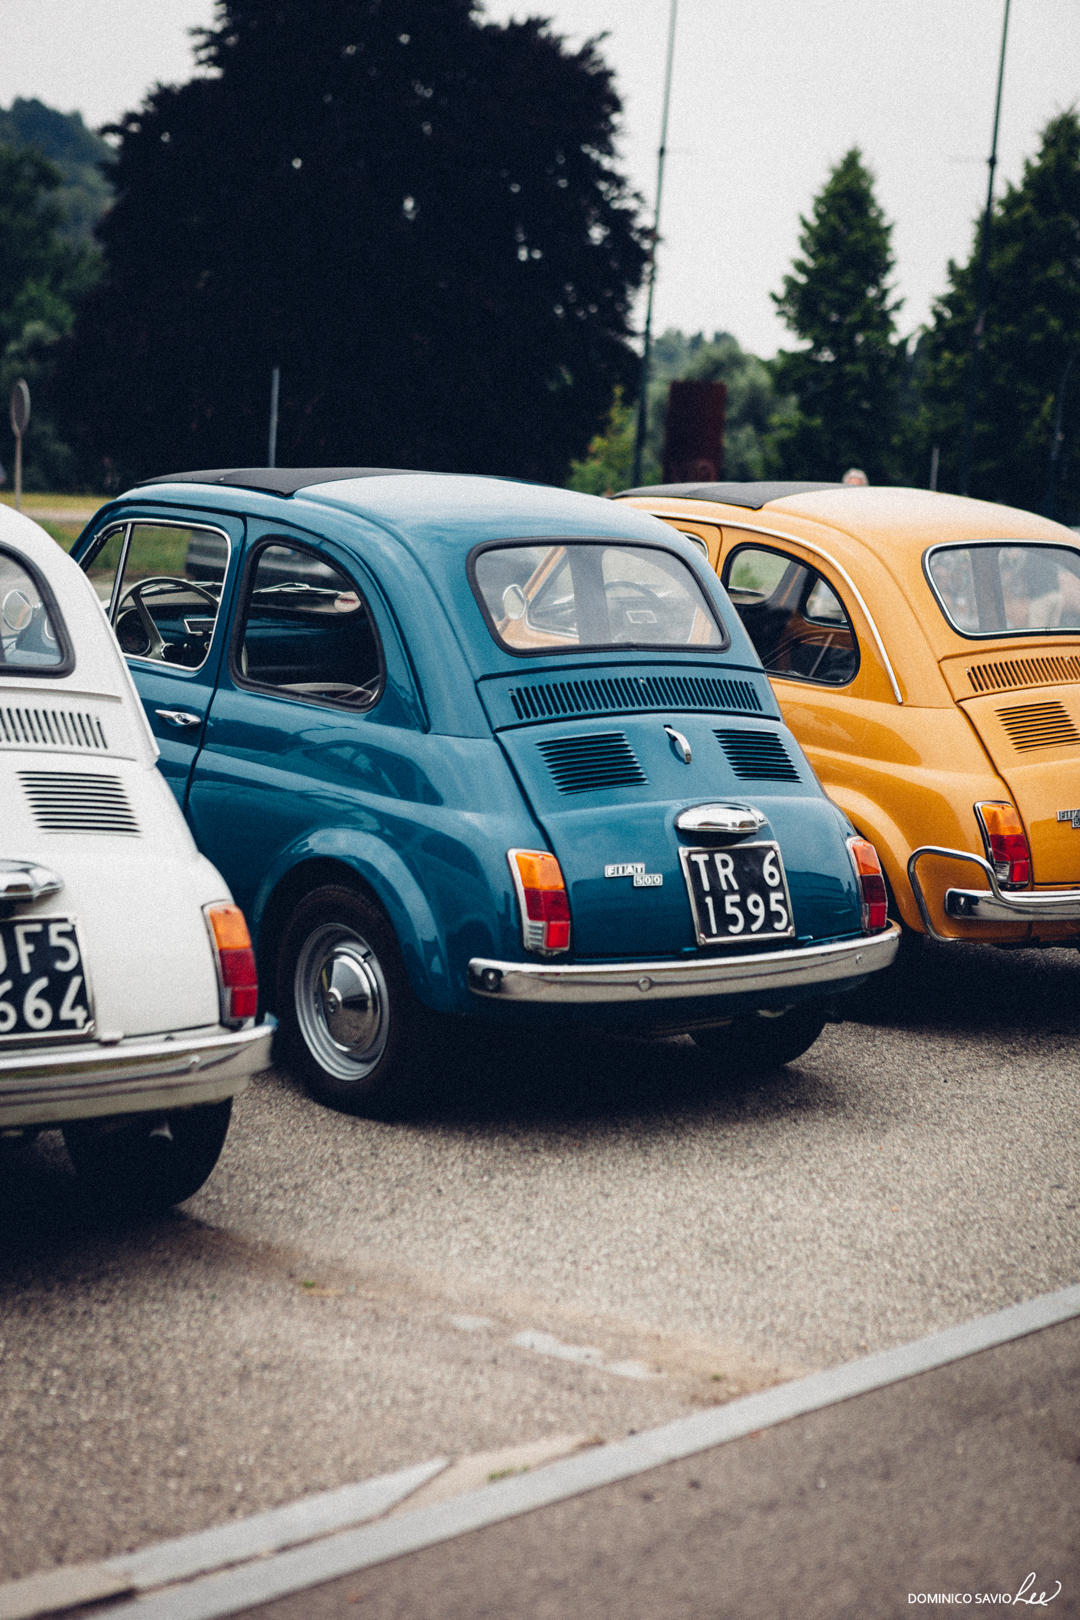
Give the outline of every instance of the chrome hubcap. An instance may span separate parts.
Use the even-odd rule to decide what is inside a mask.
[[[389,1000],[387,986],[376,954],[363,938],[343,925],[329,924],[316,929],[305,942],[297,960],[295,990],[298,1021],[307,1046],[322,1068],[337,1078],[350,1081],[362,1079],[377,1065],[386,1047],[389,1030]]]

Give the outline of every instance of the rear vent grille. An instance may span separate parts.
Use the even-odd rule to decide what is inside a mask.
[[[735,773],[740,779],[748,779],[799,782],[800,776],[780,738],[771,732],[718,729],[714,733]]]
[[[0,705],[0,746],[46,748],[105,752],[109,748],[101,724],[93,715],[69,711]]]
[[[139,829],[120,778],[110,775],[93,775],[71,772],[20,772],[19,776],[39,829],[45,832],[62,833],[73,832],[138,835]]]
[[[549,719],[572,715],[690,709],[762,713],[761,701],[752,683],[736,679],[688,674],[628,677],[618,676],[585,678],[539,683],[510,689],[509,694],[517,719],[524,721]]]
[[[1061,703],[1051,701],[998,710],[997,714],[1014,747],[1020,751],[1080,744],[1080,733]]]
[[[647,779],[623,732],[609,732],[541,742],[537,745],[560,792],[572,793],[645,783]]]
[[[1032,686],[1066,683],[1080,681],[1080,657],[1073,655],[1056,655],[1050,654],[990,662],[971,666],[967,673],[972,688],[978,693]]]

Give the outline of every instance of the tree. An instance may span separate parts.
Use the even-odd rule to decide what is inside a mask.
[[[854,147],[834,167],[813,205],[811,219],[801,218],[800,254],[773,300],[789,328],[808,346],[801,350],[779,353],[773,376],[778,393],[794,395],[795,409],[777,424],[773,447],[778,472],[789,478],[837,479],[850,464],[863,467],[872,482],[888,482],[895,478],[900,389],[904,366],[904,348],[895,341],[895,317],[902,301],[893,298],[890,280],[894,265],[890,242],[892,229],[874,195],[873,176]]]
[[[1052,501],[1056,515],[1080,521],[1080,118],[1074,108],[1053,118],[1045,128],[1037,155],[1026,162],[1019,186],[1009,185],[993,209],[987,270],[984,339],[976,413],[970,491],[974,495],[1039,511],[1050,506],[1049,474],[1053,435],[1060,405],[1063,437],[1058,447]],[[949,262],[949,288],[934,307],[929,337],[924,435],[941,448],[939,488],[957,487],[975,308],[975,279],[984,226],[980,220],[968,263]]]
[[[112,190],[106,175],[113,152],[102,138],[87,129],[79,112],[64,114],[35,99],[15,98],[9,110],[0,109],[0,142],[16,148],[32,147],[58,169],[62,181],[54,197],[64,215],[57,228],[63,238],[74,243],[91,243],[94,226],[112,199]]]
[[[609,409],[615,383],[632,385],[637,362],[629,343],[631,302],[646,260],[633,197],[613,160],[619,100],[595,41],[572,52],[537,19],[497,27],[478,20],[470,0],[218,0],[217,26],[202,35],[198,58],[214,74],[155,92],[117,127],[116,202],[99,227],[107,278],[80,316],[69,376],[85,455],[99,464],[108,457],[123,480],[175,468],[264,462],[271,367],[282,367],[278,461],[298,465],[373,464],[493,472],[561,483]]]

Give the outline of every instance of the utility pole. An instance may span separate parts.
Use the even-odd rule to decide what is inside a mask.
[[[959,483],[959,494],[968,495],[973,453],[973,442],[978,390],[978,377],[985,332],[987,271],[991,231],[993,198],[1001,101],[1008,25],[1011,0],[1005,0],[991,155],[988,160],[989,170],[988,189],[976,276],[975,293],[975,319],[969,363]]]
[[[280,367],[275,365],[272,369],[271,384],[268,449],[268,457],[267,464],[269,468],[276,468],[276,454],[278,423],[279,389],[280,379]]]
[[[677,12],[677,0],[671,0],[660,140],[658,151],[656,193],[653,232],[649,262],[647,303],[640,377],[636,432],[631,483],[636,487],[641,481],[643,455],[648,422],[648,392],[653,302],[656,276],[661,206]]]
[[[14,385],[10,405],[11,426],[16,440],[15,475],[14,494],[16,511],[21,510],[22,486],[22,441],[30,416],[30,395],[28,385],[24,379],[19,379]]]

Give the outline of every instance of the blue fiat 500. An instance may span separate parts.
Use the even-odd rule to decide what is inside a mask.
[[[279,1016],[285,1059],[319,1100],[354,1113],[391,1113],[404,1102],[447,1015],[689,1033],[726,1068],[782,1063],[804,1052],[822,1030],[829,1001],[890,963],[898,946],[875,853],[823,793],[780,713],[754,650],[705,556],[656,518],[588,496],[486,478],[349,469],[191,472],[142,485],[102,509],[75,547],[127,655],[166,774],[202,850],[221,871],[251,922],[267,1001]]]

